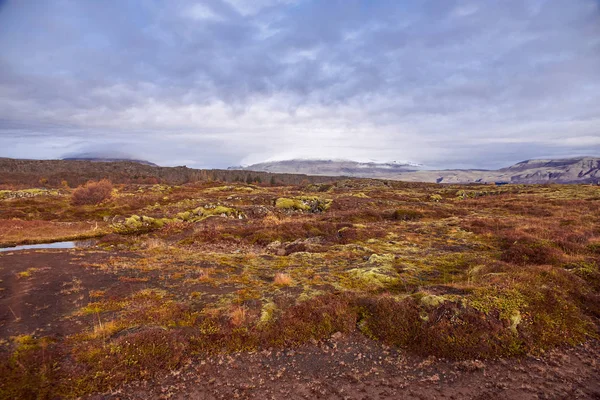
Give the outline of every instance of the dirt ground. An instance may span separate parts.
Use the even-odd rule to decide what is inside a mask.
[[[121,294],[134,291],[135,283],[121,282],[118,275],[88,266],[106,261],[111,253],[99,251],[81,250],[44,250],[42,251],[30,251],[8,252],[0,254],[0,338],[5,340],[13,336],[31,334],[58,338],[78,332],[87,327],[86,322],[93,324],[93,316],[74,319],[68,316],[90,301],[89,295],[90,290],[99,289],[109,290],[113,293]]]
[[[128,399],[328,399],[368,400],[383,399],[519,399],[600,399],[600,348],[597,342],[590,342],[574,348],[554,350],[539,358],[512,359],[491,361],[450,361],[412,356],[371,341],[361,336],[345,337],[336,334],[330,340],[285,351],[266,351],[250,354],[225,355],[193,363],[157,381],[132,383],[114,393],[91,396],[89,400]]]

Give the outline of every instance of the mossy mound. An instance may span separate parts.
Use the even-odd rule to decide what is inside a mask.
[[[166,224],[174,221],[166,218],[156,218],[145,216],[132,215],[124,220],[123,222],[119,223],[113,225],[113,230],[117,233],[125,234],[142,233],[151,231],[157,229],[162,228]]]
[[[422,297],[421,296],[420,303],[423,305],[427,307],[436,307],[441,305],[448,300],[445,297],[431,294],[430,294]]]
[[[306,203],[301,200],[297,199],[285,198],[278,198],[275,205],[277,209],[292,210],[306,211],[311,208]]]
[[[374,254],[369,257],[369,260],[360,267],[348,270],[347,274],[351,281],[351,286],[354,286],[369,289],[378,289],[391,286],[399,282],[399,275],[395,267],[395,256],[391,254],[380,255]]]
[[[305,196],[294,198],[278,198],[275,203],[276,208],[283,210],[296,211],[308,211],[314,213],[324,212],[328,209],[332,202],[332,200],[324,199],[317,197]]]
[[[184,221],[195,222],[201,221],[209,217],[215,216],[230,217],[242,219],[245,217],[242,212],[233,208],[228,207],[220,205],[214,205],[210,204],[202,207],[198,207],[192,210],[181,212],[176,215],[176,219]]]
[[[47,189],[43,189],[33,188],[34,189],[15,190],[17,191],[5,190],[0,190],[0,200],[4,199],[21,198],[28,198],[42,196],[60,196],[60,190]]]

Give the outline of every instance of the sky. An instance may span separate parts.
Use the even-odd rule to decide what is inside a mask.
[[[554,158],[584,155],[600,156],[600,0],[152,0],[0,0],[0,157],[47,159],[83,154],[147,159],[160,165],[217,168],[295,158],[351,159],[359,161],[412,162],[435,168],[497,168],[530,158]]]

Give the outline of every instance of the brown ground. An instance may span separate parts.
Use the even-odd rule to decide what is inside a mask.
[[[83,265],[99,263],[107,260],[109,253],[103,252],[70,250],[40,250],[0,253],[0,339],[7,339],[14,336],[34,333],[39,336],[61,337],[72,334],[88,327],[81,319],[76,320],[69,318],[69,314],[90,302],[89,290],[100,288],[121,292],[133,291],[132,283],[119,282],[117,275]],[[28,270],[30,271],[28,278],[18,275]],[[91,325],[93,316],[89,316]]]
[[[552,351],[540,358],[513,359],[493,361],[471,361],[453,362],[432,358],[415,357],[386,347],[359,336],[346,338],[332,338],[328,341],[285,351],[267,351],[251,354],[225,355],[193,363],[178,371],[173,372],[159,381],[133,383],[114,393],[91,396],[89,400],[126,399],[334,399],[372,400],[379,399],[519,399],[600,399],[600,348],[597,341],[573,348]]]

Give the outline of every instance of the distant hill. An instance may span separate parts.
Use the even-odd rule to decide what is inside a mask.
[[[117,158],[109,158],[87,157],[67,157],[62,159],[66,161],[79,161],[102,162],[132,162],[152,166],[158,166],[157,164],[144,160],[133,159]]]
[[[280,173],[300,173],[310,175],[343,176],[352,177],[377,178],[379,177],[386,178],[393,175],[408,172],[413,172],[419,170],[418,165],[405,163],[389,163],[359,162],[347,160],[312,160],[292,159],[294,160],[274,161],[255,164],[242,168],[246,170]]]
[[[508,167],[496,170],[420,170],[418,165],[408,164],[395,164],[361,163],[350,161],[316,160],[294,160],[271,162],[256,164],[243,168],[254,171],[285,172],[302,173],[312,175],[345,176],[369,178],[389,179],[416,182],[463,183],[491,183],[495,182],[524,183],[600,183],[600,157],[577,157],[575,158],[548,160],[527,160]]]
[[[251,183],[284,184],[321,183],[335,181],[337,177],[315,176],[309,176],[301,174],[293,174],[273,173],[238,170],[205,170],[188,168],[184,166],[174,167],[162,167],[130,160],[123,161],[89,160],[35,160],[0,158],[0,186],[36,186],[41,184],[56,187],[61,185],[64,180],[72,187],[79,185],[88,181],[107,178],[116,183],[140,183],[144,184],[165,183],[178,185],[186,183],[202,181],[241,182]]]

